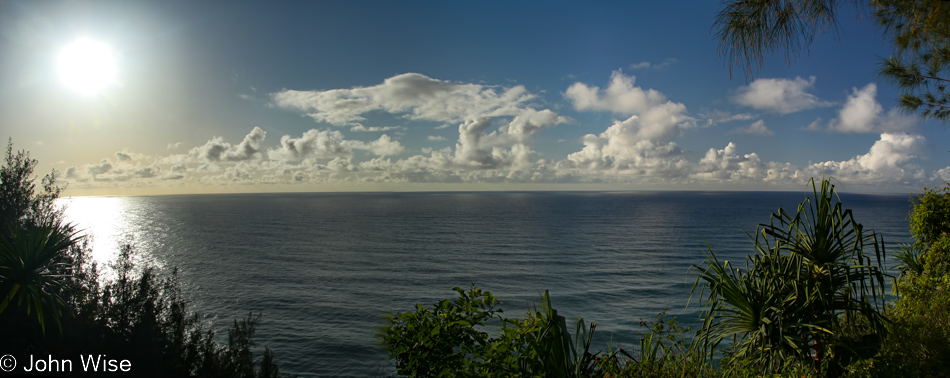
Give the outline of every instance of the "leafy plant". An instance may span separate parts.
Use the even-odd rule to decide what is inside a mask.
[[[488,333],[476,327],[484,326],[486,321],[496,318],[498,300],[489,292],[484,292],[473,285],[468,291],[456,287],[452,289],[459,293],[459,298],[454,300],[445,299],[436,304],[431,309],[417,304],[415,312],[397,313],[390,317],[389,326],[383,329],[383,343],[396,361],[398,374],[417,376],[450,376],[462,371],[473,372],[493,371],[497,364],[488,356],[492,341]]]
[[[45,335],[48,321],[54,322],[61,331],[61,317],[71,312],[68,304],[76,290],[73,272],[77,257],[73,248],[81,239],[73,226],[62,221],[61,211],[54,206],[54,202],[63,188],[56,186],[53,174],[45,176],[42,181],[42,191],[38,192],[33,174],[38,161],[30,158],[28,152],[20,151],[14,154],[11,139],[7,146],[4,164],[0,169],[0,315],[12,307],[27,318],[34,319]]]
[[[736,347],[731,362],[745,360],[764,372],[776,373],[791,365],[799,364],[825,370],[830,375],[840,374],[843,368],[859,359],[874,356],[886,331],[887,320],[883,314],[884,271],[882,265],[884,254],[883,243],[873,231],[867,231],[853,219],[852,212],[843,208],[830,182],[823,179],[820,190],[812,179],[813,197],[802,203],[793,215],[781,209],[771,217],[771,222],[760,226],[754,238],[755,254],[747,258],[744,270],[734,268],[729,261],[721,262],[710,249],[705,265],[696,267],[700,272],[694,289],[702,283],[701,297],[705,296],[705,318],[701,336],[711,348],[731,337]],[[864,249],[873,249],[873,254],[866,253]]]
[[[901,263],[901,274],[895,282],[895,290],[900,296],[894,303],[890,313],[895,318],[881,353],[875,360],[872,372],[878,372],[879,376],[895,375],[927,377],[950,377],[950,183],[941,188],[930,188],[912,199],[914,206],[910,216],[910,228],[915,242],[897,255]]]
[[[413,376],[520,376],[543,377],[585,377],[597,375],[598,355],[589,351],[596,323],[587,327],[582,319],[578,320],[573,340],[567,328],[565,318],[557,314],[546,291],[541,298],[541,309],[530,310],[525,319],[507,319],[502,317],[498,301],[492,294],[473,286],[467,291],[457,287],[452,289],[459,293],[459,299],[439,301],[431,309],[417,304],[414,312],[397,313],[389,318],[389,325],[382,329],[383,344],[390,353],[390,358],[395,359],[398,373]],[[489,332],[490,325],[495,332],[496,336]]]
[[[557,314],[550,301],[549,293],[545,291],[541,298],[542,307],[539,312],[535,306],[534,312],[530,312],[521,333],[525,347],[519,359],[522,375],[531,376],[560,377],[586,377],[594,375],[599,357],[589,351],[596,326],[596,322],[586,326],[583,319],[578,319],[573,342],[567,327],[565,318]]]
[[[640,326],[646,329],[639,343],[639,350],[632,355],[621,348],[609,348],[600,354],[598,361],[598,370],[603,377],[693,377],[714,376],[714,371],[703,357],[692,332],[692,327],[682,327],[674,317],[667,317],[665,309],[651,321],[640,319]]]

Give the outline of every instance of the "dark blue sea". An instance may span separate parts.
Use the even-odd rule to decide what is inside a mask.
[[[258,312],[264,313],[255,338],[259,348],[271,348],[282,371],[308,376],[387,376],[394,372],[377,336],[386,314],[456,296],[451,288],[477,285],[501,298],[506,317],[518,317],[547,289],[558,312],[567,317],[570,329],[578,317],[597,322],[596,348],[605,348],[609,342],[632,349],[639,342],[640,318],[650,319],[665,308],[682,323],[697,324],[698,303],[686,304],[696,276],[689,267],[703,262],[707,245],[722,259],[739,262],[753,250],[749,236],[780,207],[793,211],[806,198],[806,192],[548,192],[339,193],[228,194],[124,197],[78,197],[65,200],[68,217],[94,238],[93,253],[102,262],[114,258],[119,243],[132,242],[140,257],[167,270],[176,266],[193,309],[201,313],[210,327],[224,334],[233,320]],[[857,221],[881,234],[891,255],[909,239],[907,216],[911,206],[908,195],[864,195],[843,193],[840,198],[845,207],[853,209]]]

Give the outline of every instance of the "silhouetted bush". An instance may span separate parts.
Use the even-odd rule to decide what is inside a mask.
[[[62,189],[56,186],[52,173],[43,178],[43,192],[36,193],[33,172],[37,162],[22,150],[13,155],[11,142],[8,146],[4,167],[0,167],[0,339],[5,348],[4,353],[74,359],[80,355],[106,356],[111,360],[129,360],[134,376],[169,377],[281,377],[271,351],[266,348],[258,364],[251,349],[256,325],[261,319],[260,313],[235,321],[228,334],[228,345],[220,345],[214,341],[215,332],[203,328],[199,315],[189,311],[182,295],[176,269],[163,278],[153,266],[136,267],[134,263],[134,247],[130,244],[122,246],[118,257],[110,266],[114,279],[102,279],[99,268],[90,258],[88,244],[62,217],[62,212],[53,205]],[[77,366],[72,372],[81,374]],[[52,320],[56,327],[48,327]]]

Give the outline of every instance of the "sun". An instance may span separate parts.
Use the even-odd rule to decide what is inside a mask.
[[[59,56],[59,73],[65,85],[85,95],[95,94],[114,83],[116,74],[116,68],[112,53],[109,47],[102,43],[87,39],[81,39],[62,49]]]

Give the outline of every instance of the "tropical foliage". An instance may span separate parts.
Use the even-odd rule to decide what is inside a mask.
[[[524,319],[503,319],[497,298],[473,286],[468,292],[456,287],[460,299],[441,301],[432,307],[416,306],[415,311],[394,314],[383,332],[384,345],[395,360],[399,374],[425,376],[690,377],[827,376],[873,377],[902,376],[950,376],[950,341],[950,207],[950,186],[917,197],[911,223],[917,244],[898,254],[904,266],[895,286],[902,297],[892,305],[883,303],[886,279],[884,243],[878,235],[855,221],[853,213],[844,207],[830,180],[811,181],[811,195],[792,212],[780,209],[750,237],[754,251],[738,269],[709,250],[706,263],[696,266],[697,280],[693,290],[698,290],[703,306],[703,326],[695,331],[661,315],[653,322],[640,321],[645,330],[633,351],[610,347],[592,353],[592,336],[597,324],[579,321],[572,337],[563,319],[553,308],[547,292],[541,297],[541,308],[528,313]]]
[[[135,376],[176,377],[281,377],[271,351],[265,348],[259,362],[255,362],[252,338],[261,316],[250,316],[235,323],[229,331],[227,345],[218,344],[212,331],[206,330],[199,315],[188,311],[175,273],[163,277],[153,266],[136,267],[133,262],[134,248],[130,245],[122,246],[120,255],[110,268],[117,274],[114,280],[103,279],[96,264],[90,261],[88,245],[73,225],[64,222],[54,202],[61,191],[51,174],[43,178],[41,191],[36,190],[33,172],[37,162],[22,150],[14,154],[10,143],[8,147],[4,166],[0,168],[0,298],[0,336],[4,345],[18,346],[18,350],[36,355],[60,356],[82,354],[103,355],[131,361]]]
[[[810,44],[818,34],[829,31],[837,32],[837,13],[842,2],[852,4],[860,8],[865,5],[872,10],[874,19],[884,30],[894,48],[894,55],[883,60],[881,74],[902,89],[900,104],[906,110],[917,112],[925,118],[930,117],[944,121],[950,120],[950,92],[946,89],[950,79],[950,3],[942,0],[877,0],[855,1],[825,0],[731,0],[726,2],[715,18],[714,27],[720,41],[719,54],[725,57],[731,75],[733,67],[742,69],[747,77],[751,77],[754,70],[762,67],[768,54],[783,51],[787,63],[794,61]]]
[[[820,190],[812,180],[813,197],[802,203],[794,215],[779,209],[768,225],[761,225],[754,239],[755,255],[748,256],[744,270],[736,269],[728,261],[720,262],[712,252],[702,267],[696,284],[701,284],[705,298],[705,321],[700,337],[714,346],[731,337],[735,347],[734,360],[742,360],[765,372],[781,372],[790,365],[804,365],[839,373],[849,364],[875,355],[886,332],[883,296],[884,292],[883,243],[875,234],[854,221],[851,211],[844,209],[829,181],[823,181]]]
[[[71,311],[65,298],[70,290],[71,280],[70,272],[72,265],[67,261],[69,248],[77,242],[77,233],[71,225],[49,221],[45,224],[27,224],[14,228],[9,235],[0,236],[0,292],[3,296],[0,306],[0,315],[10,306],[29,315],[34,315],[44,334],[48,318],[53,320],[61,330],[61,317]]]
[[[879,376],[898,375],[909,377],[950,377],[950,183],[941,188],[932,188],[915,197],[913,210],[910,217],[910,227],[914,240],[913,244],[904,248],[900,255],[900,275],[894,284],[900,297],[894,304],[891,315],[895,319],[881,355],[874,361]]]
[[[382,329],[383,343],[396,363],[398,373],[413,376],[517,376],[540,377],[582,377],[595,376],[598,357],[589,351],[595,324],[588,327],[579,318],[573,341],[563,318],[553,309],[547,291],[541,298],[542,309],[529,312],[525,319],[505,319],[500,314],[504,311],[497,307],[500,303],[492,294],[473,285],[468,291],[455,287],[459,299],[439,301],[432,308],[416,305],[416,311],[395,314],[390,317],[387,327]],[[488,331],[493,328],[495,336]]]
[[[77,233],[73,226],[62,222],[60,213],[52,204],[61,191],[55,184],[52,174],[45,176],[42,181],[44,191],[37,193],[33,173],[38,162],[23,151],[13,152],[11,140],[6,149],[5,163],[0,169],[0,297],[0,314],[11,310],[33,318],[45,334],[48,319],[59,325],[61,316],[69,311],[64,297],[69,289],[75,253],[73,247],[78,240]]]

